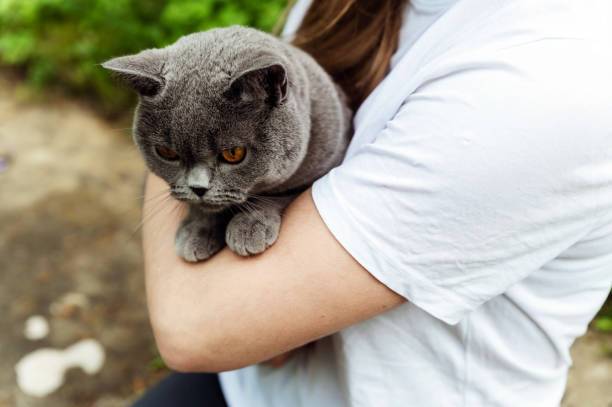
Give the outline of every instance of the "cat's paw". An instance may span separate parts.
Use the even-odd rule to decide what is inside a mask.
[[[218,234],[207,225],[203,225],[199,222],[190,222],[182,225],[177,232],[175,242],[175,247],[177,255],[189,262],[199,262],[207,259],[222,249],[224,245],[223,237]]]
[[[280,214],[275,211],[258,211],[250,213],[239,213],[232,218],[227,227],[225,239],[228,246],[235,253],[242,256],[246,256],[258,254],[264,251],[276,241],[279,232],[281,220]]]

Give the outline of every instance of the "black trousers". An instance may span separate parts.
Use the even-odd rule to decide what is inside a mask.
[[[217,374],[205,373],[174,373],[171,374],[154,387],[148,390],[141,399],[140,398],[132,407],[227,407]]]

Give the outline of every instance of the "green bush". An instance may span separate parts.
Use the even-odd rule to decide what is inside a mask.
[[[20,68],[25,72],[28,83],[35,87],[58,86],[72,92],[91,97],[98,101],[107,113],[119,113],[132,103],[131,96],[115,84],[98,64],[112,57],[136,52],[143,49],[167,45],[185,34],[233,24],[248,25],[270,31],[286,4],[286,0],[98,0],[0,0],[0,65]]]
[[[593,327],[599,331],[602,332],[612,333],[612,293],[610,293],[606,301],[602,307],[598,315],[593,322]]]

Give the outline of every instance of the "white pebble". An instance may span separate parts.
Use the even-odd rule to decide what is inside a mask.
[[[64,382],[65,373],[69,368],[80,367],[88,374],[92,375],[100,371],[104,363],[105,357],[104,349],[99,342],[93,339],[84,339],[63,350],[47,348],[40,349],[22,357],[15,367],[18,387],[27,395],[38,397],[44,397],[56,391]]]
[[[31,340],[39,340],[45,338],[49,333],[49,323],[43,316],[35,315],[28,318],[25,323],[24,330],[24,335],[26,339]]]

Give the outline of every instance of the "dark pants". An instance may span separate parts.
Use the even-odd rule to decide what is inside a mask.
[[[154,387],[148,390],[141,399],[136,402],[133,407],[227,407],[217,375],[208,373],[175,373],[171,374]]]

